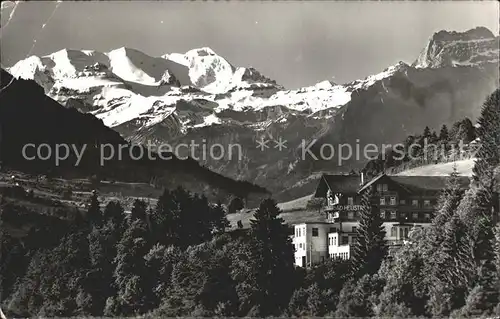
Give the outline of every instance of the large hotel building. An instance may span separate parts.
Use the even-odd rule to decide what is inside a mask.
[[[294,225],[293,243],[295,247],[295,265],[303,267],[310,266],[328,258],[337,258],[350,259],[353,245],[356,239],[356,229],[359,223],[359,213],[361,209],[361,199],[365,191],[371,189],[372,193],[371,201],[383,220],[386,233],[386,239],[390,247],[394,248],[404,243],[413,227],[428,227],[433,219],[434,208],[442,191],[447,186],[448,176],[390,176],[382,174],[365,183],[363,175],[323,175],[317,187],[314,197],[326,199],[326,205],[320,213],[326,214],[325,222],[307,222]],[[467,189],[470,182],[470,177],[459,177],[459,186]]]

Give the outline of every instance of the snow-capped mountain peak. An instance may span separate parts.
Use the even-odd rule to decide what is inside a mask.
[[[9,71],[18,77],[33,79],[45,88],[47,94],[62,104],[94,115],[127,138],[135,142],[183,143],[205,139],[209,143],[250,145],[241,161],[207,160],[203,164],[232,177],[246,179],[256,182],[272,180],[270,172],[293,175],[300,169],[293,146],[311,138],[326,138],[329,143],[353,143],[358,138],[364,142],[381,142],[385,139],[421,130],[427,125],[441,125],[450,120],[457,120],[465,116],[473,118],[470,108],[498,85],[498,39],[482,28],[464,33],[436,32],[413,66],[400,61],[379,72],[345,84],[336,83],[332,78],[301,88],[287,90],[252,67],[236,66],[210,48],[202,47],[182,53],[171,53],[157,58],[131,48],[120,48],[107,52],[65,49],[43,57],[32,56],[14,65]],[[290,146],[288,154],[255,152],[254,139],[262,135],[285,138]]]
[[[232,85],[235,68],[225,59],[215,53],[215,51],[207,47],[203,47],[201,48],[193,49],[183,54],[176,53],[168,54],[162,56],[165,60],[172,61],[188,68],[188,72],[191,83],[196,87],[206,92],[215,94],[220,93],[225,93],[234,86]]]

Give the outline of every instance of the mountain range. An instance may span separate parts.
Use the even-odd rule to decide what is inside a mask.
[[[225,200],[232,195],[250,200],[255,197],[266,196],[267,191],[263,188],[244,181],[236,181],[211,171],[192,159],[180,159],[171,154],[162,153],[163,158],[153,153],[148,156],[140,156],[140,150],[135,148],[114,130],[103,125],[102,121],[90,114],[83,114],[75,109],[63,107],[45,94],[42,88],[32,80],[14,79],[6,70],[1,70],[0,82],[0,161],[3,169],[11,169],[34,175],[46,175],[50,177],[61,177],[69,179],[86,178],[133,183],[153,183],[172,189],[181,186],[207,196],[212,200]],[[81,160],[76,164],[77,157],[74,152],[69,152],[69,157],[56,164],[54,155],[57,147],[62,144],[71,146],[72,149],[83,150]],[[103,145],[113,146],[115,150],[122,149],[121,156],[116,155],[108,161],[101,163]],[[37,146],[45,144],[51,147],[52,157],[46,148],[40,152],[40,157],[34,156],[35,150],[26,151],[27,155],[34,158],[28,159],[23,154],[23,147],[30,144]]]
[[[200,160],[201,164],[216,172],[233,179],[244,180],[266,187],[280,200],[296,198],[307,194],[322,171],[344,172],[362,167],[367,158],[353,157],[340,164],[337,160],[316,160],[312,157],[303,157],[301,147],[317,140],[310,150],[317,155],[324,142],[333,145],[346,144],[363,147],[368,144],[398,143],[402,137],[421,131],[426,125],[435,130],[443,124],[450,124],[465,117],[475,120],[479,114],[482,100],[499,86],[499,38],[486,28],[479,27],[465,32],[443,31],[434,33],[413,63],[398,62],[379,73],[356,81],[340,84],[327,80],[303,88],[288,90],[252,67],[237,67],[208,47],[193,49],[183,54],[173,53],[152,57],[135,49],[121,48],[108,52],[65,49],[46,56],[32,56],[15,64],[8,71],[16,77],[36,81],[47,95],[68,108],[92,114],[129,141],[137,143],[168,143],[172,145],[191,142],[222,145],[239,144],[242,148],[242,157],[217,159],[208,157]],[[257,147],[256,140],[269,140],[269,148],[262,150]],[[275,148],[280,137],[286,144],[286,148]],[[189,155],[187,149],[178,156]]]

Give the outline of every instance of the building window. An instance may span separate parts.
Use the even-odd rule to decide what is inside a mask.
[[[342,245],[347,245],[349,243],[348,238],[348,236],[342,236]]]
[[[383,189],[382,184],[377,184],[377,190],[378,192],[382,192]]]
[[[382,209],[381,211],[380,209],[380,217],[381,219],[385,219],[386,217],[386,211]]]
[[[405,199],[401,199],[400,202],[401,205],[406,205],[406,200]]]
[[[382,186],[383,191],[388,191],[388,184],[384,184],[382,185],[383,187]]]
[[[396,211],[390,211],[390,219],[392,219],[392,220],[396,219]]]
[[[352,231],[354,234],[357,230],[357,227],[356,226],[352,226]]]
[[[396,227],[392,227],[391,230],[391,237],[397,237],[397,229]]]
[[[334,245],[337,246],[337,237],[334,237],[334,241],[333,239],[334,242]]]
[[[424,217],[425,217],[426,220],[430,220],[431,218],[431,217],[430,213],[425,213]]]
[[[418,213],[412,213],[412,217],[414,220],[418,220]]]
[[[298,228],[298,237],[301,237],[301,228]]]
[[[430,207],[431,205],[431,204],[430,200],[424,200],[424,207]]]
[[[352,197],[348,197],[348,205],[352,205],[350,206],[354,205],[354,198]]]
[[[408,238],[409,232],[409,228],[404,228],[403,231],[403,238]]]
[[[380,205],[383,205],[381,206],[386,205],[385,198],[386,197],[381,197],[380,200]]]
[[[348,214],[348,219],[354,219],[354,213],[351,211],[349,211]]]
[[[412,199],[412,206],[417,207],[419,206],[418,200],[414,199],[413,201]]]
[[[330,227],[329,232],[332,233],[336,232],[336,228],[334,227]]]
[[[396,204],[396,197],[391,197],[390,200],[390,205],[395,206]]]
[[[407,218],[407,213],[405,212],[401,212],[400,214],[400,218],[404,218],[403,219]]]
[[[312,228],[312,237],[317,237],[320,235],[318,234],[319,232],[318,228]]]

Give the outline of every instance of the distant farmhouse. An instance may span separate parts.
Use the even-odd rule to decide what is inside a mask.
[[[388,244],[393,248],[401,245],[407,240],[411,229],[415,227],[428,227],[434,216],[434,209],[442,190],[447,186],[448,176],[390,176],[382,174],[366,182],[363,175],[323,175],[317,187],[314,197],[326,199],[326,205],[322,211],[326,216],[326,222],[307,222],[294,225],[293,243],[295,247],[295,265],[302,267],[310,266],[329,258],[336,258],[349,259],[352,252],[352,246],[356,239],[356,232],[359,222],[362,194],[371,188],[373,194],[371,200],[383,220]],[[470,181],[469,177],[459,177],[459,184],[464,190],[468,188]]]

